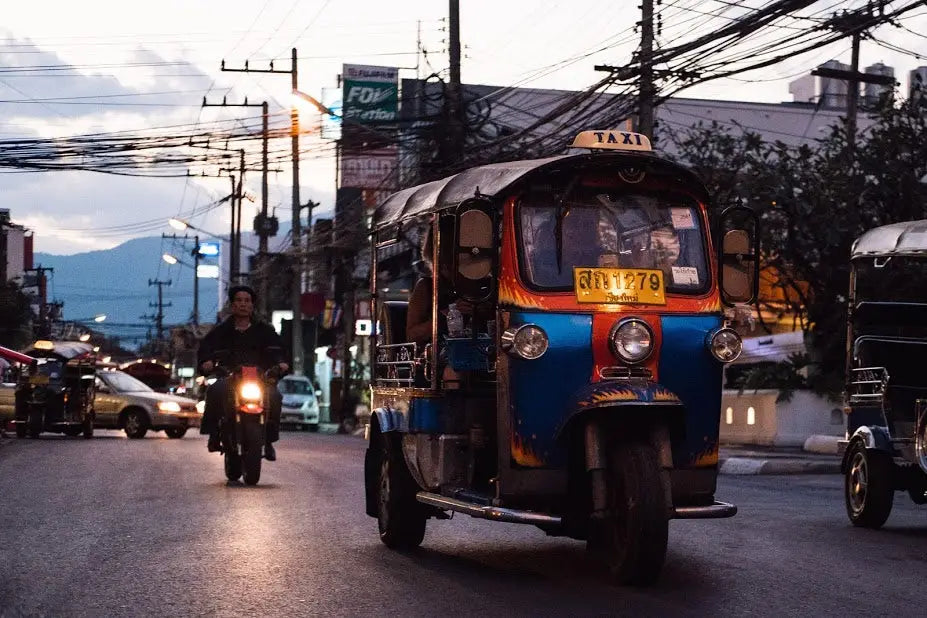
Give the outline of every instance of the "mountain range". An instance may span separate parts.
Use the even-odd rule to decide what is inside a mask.
[[[34,254],[34,264],[55,269],[49,276],[48,299],[63,302],[62,319],[85,323],[94,330],[119,337],[122,344],[130,348],[144,341],[149,332],[154,333],[154,321],[143,317],[157,314],[158,287],[149,283],[155,280],[170,281],[170,286],[163,286],[164,317],[163,324],[170,325],[187,322],[192,315],[194,278],[190,252],[192,240],[184,250],[182,243],[159,237],[143,237],[130,240],[110,249],[68,255]],[[199,314],[201,324],[214,321],[218,306],[218,280],[200,278],[199,283]],[[179,258],[183,263],[169,265],[160,258],[166,252]],[[94,323],[93,318],[101,313],[108,317],[101,323]],[[203,258],[200,264],[215,263],[215,258]]]

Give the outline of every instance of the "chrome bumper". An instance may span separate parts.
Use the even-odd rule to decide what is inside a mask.
[[[561,525],[561,517],[536,512],[511,509],[499,507],[479,505],[428,492],[421,491],[416,494],[416,499],[422,503],[439,508],[463,513],[473,517],[503,522],[531,524],[543,527],[555,527]]]
[[[733,517],[737,512],[737,507],[732,504],[715,501],[712,505],[704,506],[688,506],[674,507],[672,519],[703,519],[724,518]]]

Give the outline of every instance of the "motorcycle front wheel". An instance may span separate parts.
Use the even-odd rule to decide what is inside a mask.
[[[224,454],[224,462],[226,478],[230,481],[236,481],[242,476],[242,466],[241,459],[236,451],[228,448]]]
[[[256,422],[244,422],[242,428],[241,434],[242,440],[242,452],[244,480],[245,484],[250,485],[254,485],[258,483],[260,479],[264,439],[263,426]]]

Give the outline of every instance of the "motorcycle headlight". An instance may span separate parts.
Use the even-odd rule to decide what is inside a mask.
[[[628,318],[618,322],[611,330],[609,340],[613,353],[624,362],[631,364],[641,363],[649,357],[653,350],[653,334],[648,324],[639,318]]]
[[[503,332],[501,339],[502,350],[527,360],[533,360],[541,357],[548,349],[549,341],[545,332],[541,327],[531,324],[526,324],[510,328]]]
[[[731,328],[723,327],[710,334],[707,344],[713,356],[719,361],[723,363],[729,363],[734,361],[740,356],[743,347],[742,340],[739,334]]]
[[[159,401],[158,404],[158,409],[163,412],[180,413],[181,409],[180,405],[176,402],[170,401]]]
[[[241,384],[239,388],[239,394],[242,399],[248,401],[260,401],[262,398],[262,391],[261,387],[258,383],[251,381],[246,381]]]

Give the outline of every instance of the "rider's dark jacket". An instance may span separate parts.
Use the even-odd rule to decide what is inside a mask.
[[[248,329],[239,332],[234,325],[234,317],[230,317],[215,327],[201,340],[198,351],[198,368],[206,361],[218,362],[230,368],[241,366],[257,366],[262,372],[286,360],[281,339],[270,324],[253,320]]]

